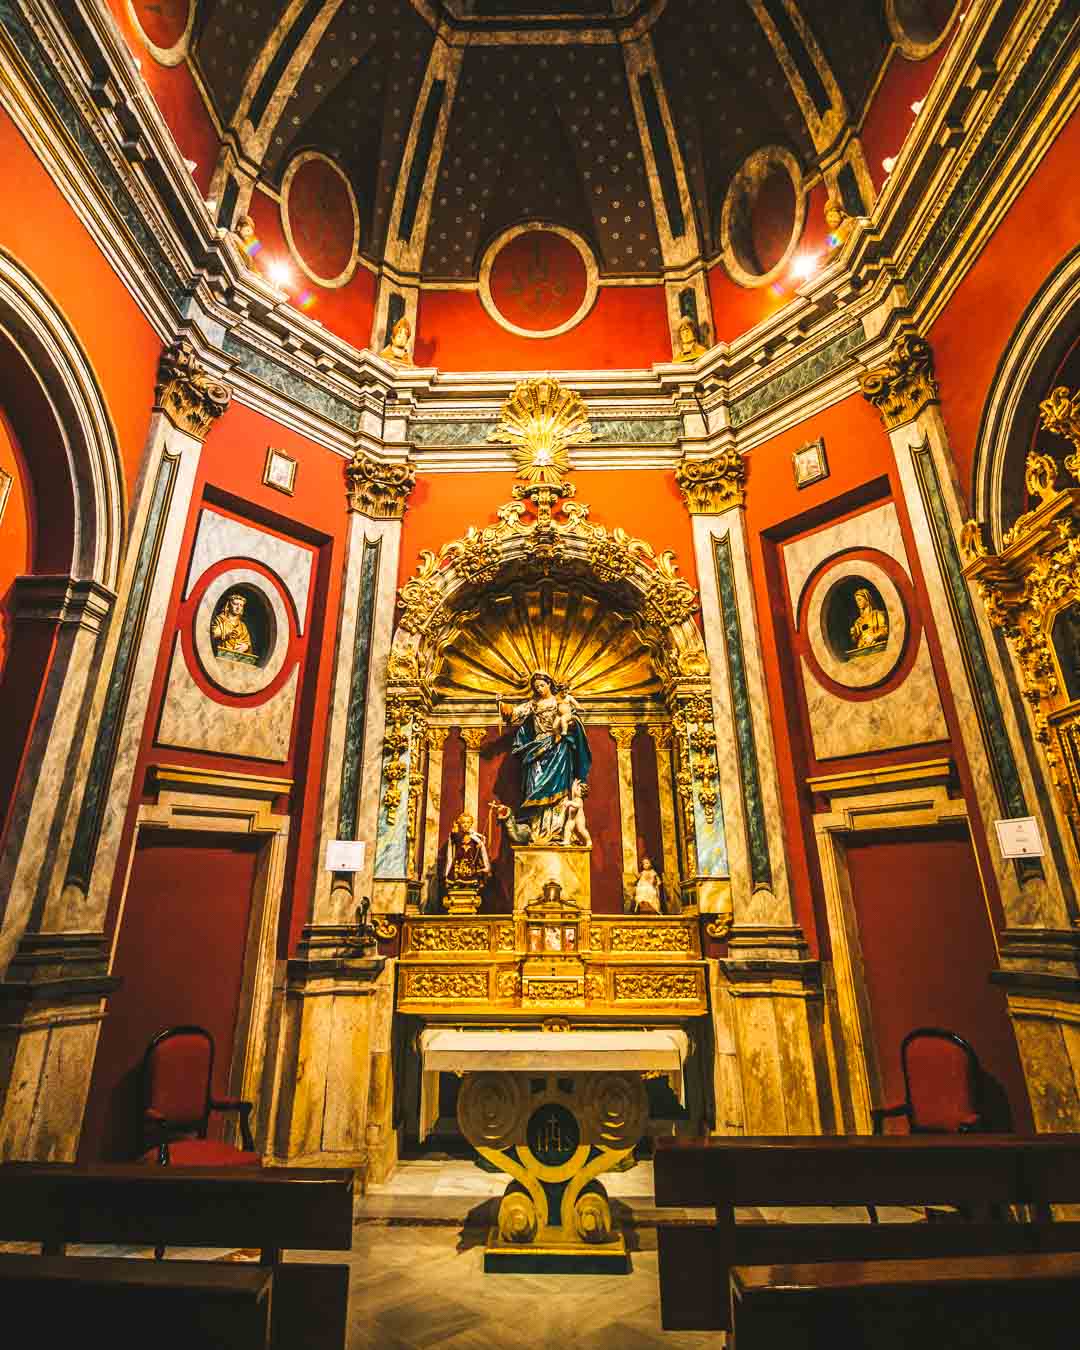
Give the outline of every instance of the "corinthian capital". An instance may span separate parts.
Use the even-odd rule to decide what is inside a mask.
[[[676,471],[676,481],[683,494],[687,509],[692,514],[717,515],[733,507],[744,507],[746,495],[746,468],[744,458],[735,449],[728,449],[710,458],[702,460],[683,460]]]
[[[196,356],[194,348],[188,339],[180,337],[164,351],[159,364],[158,381],[155,387],[155,404],[176,428],[201,440],[205,439],[215,420],[225,412],[231,400],[231,391],[227,385],[209,375]]]
[[[401,519],[407,507],[407,499],[416,481],[416,467],[410,460],[403,463],[382,463],[359,451],[345,468],[347,500],[348,509],[376,519]]]
[[[935,376],[932,349],[925,339],[915,334],[903,334],[894,343],[890,356],[881,366],[869,370],[861,377],[860,385],[863,396],[877,408],[886,429],[890,430],[913,420],[928,404],[937,400],[939,392]]]

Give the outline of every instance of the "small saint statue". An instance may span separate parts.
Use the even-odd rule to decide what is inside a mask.
[[[586,823],[584,800],[589,791],[587,783],[575,778],[567,796],[564,800],[564,817],[562,843],[564,847],[570,847],[576,844],[585,847],[591,848],[593,842]]]
[[[642,859],[633,897],[631,913],[652,913],[659,914],[661,910],[660,889],[660,879],[647,856]]]
[[[845,243],[856,223],[855,218],[848,214],[841,204],[834,198],[829,198],[825,207],[824,215],[833,248],[839,248]]]
[[[229,236],[235,251],[246,268],[261,275],[255,256],[260,247],[257,240],[254,222],[250,215],[244,214],[238,217]]]
[[[705,354],[707,349],[700,343],[696,324],[690,317],[684,315],[680,321],[676,330],[676,343],[675,360],[681,362],[692,361]]]
[[[379,353],[380,357],[394,363],[409,366],[413,365],[411,350],[412,329],[408,318],[403,315],[392,327],[390,341]]]
[[[240,592],[231,592],[211,622],[211,636],[215,656],[220,659],[250,664],[258,663],[249,628],[243,618],[247,600]]]
[[[854,592],[857,609],[855,620],[850,629],[853,653],[866,652],[884,645],[888,637],[889,627],[888,617],[884,610],[874,606],[872,594],[867,587],[861,587]]]
[[[491,868],[484,836],[474,829],[475,821],[470,812],[462,812],[455,821],[448,841],[444,876],[449,884],[461,886],[481,885],[490,873]]]

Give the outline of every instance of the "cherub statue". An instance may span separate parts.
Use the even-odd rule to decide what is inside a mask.
[[[569,848],[576,843],[582,846],[591,848],[593,842],[586,823],[584,800],[589,791],[587,783],[575,778],[568,794],[564,800],[564,819],[562,837],[562,845]]]
[[[660,914],[661,910],[660,891],[660,879],[648,857],[643,857],[635,887],[632,905],[632,912],[637,913],[648,912]]]

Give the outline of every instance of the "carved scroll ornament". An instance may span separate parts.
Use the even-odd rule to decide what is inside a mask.
[[[860,385],[863,395],[878,411],[887,430],[891,430],[913,420],[930,403],[938,399],[939,391],[934,372],[933,354],[929,343],[918,334],[904,334],[895,341],[889,358],[880,366],[867,371],[861,378]]]
[[[746,465],[743,456],[733,449],[728,449],[710,458],[702,460],[684,460],[676,470],[676,481],[684,497],[687,509],[691,514],[718,515],[733,507],[744,507],[746,498]]]
[[[410,460],[403,463],[382,463],[358,450],[345,469],[348,509],[375,519],[401,519],[407,508],[407,501],[416,480],[416,467]]]

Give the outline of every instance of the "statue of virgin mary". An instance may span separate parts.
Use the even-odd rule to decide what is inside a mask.
[[[591,766],[591,754],[582,721],[580,706],[567,689],[559,689],[551,675],[544,671],[536,671],[529,677],[530,699],[517,705],[500,703],[501,716],[517,728],[512,747],[521,767],[522,779],[522,801],[517,815],[531,824],[533,841],[539,842],[552,840],[560,829],[567,799],[576,780],[585,783]]]

